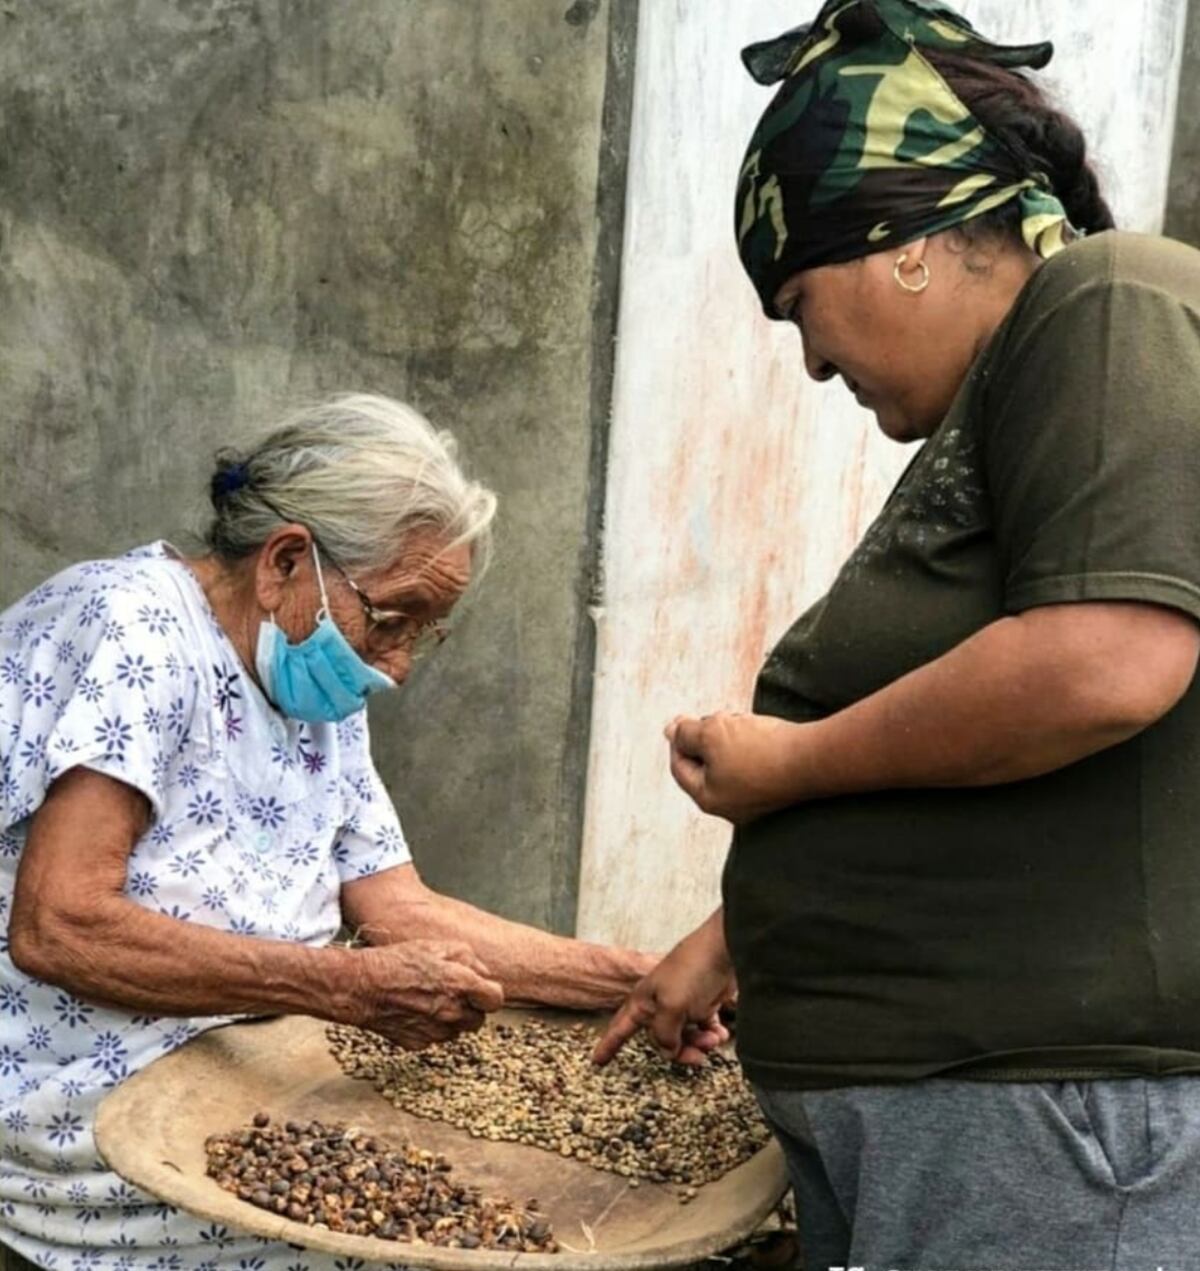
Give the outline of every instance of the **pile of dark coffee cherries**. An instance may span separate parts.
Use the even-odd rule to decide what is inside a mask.
[[[299,1223],[339,1233],[457,1248],[554,1253],[558,1248],[549,1223],[534,1199],[521,1203],[482,1195],[479,1188],[458,1183],[446,1158],[411,1145],[395,1150],[362,1131],[317,1121],[274,1123],[266,1112],[257,1113],[251,1126],[207,1139],[207,1171],[220,1187],[257,1207]]]

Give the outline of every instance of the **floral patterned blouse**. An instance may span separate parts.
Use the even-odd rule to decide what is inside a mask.
[[[114,559],[68,567],[0,615],[0,1240],[45,1267],[76,1271],[212,1271],[226,1267],[252,1271],[332,1267],[332,1260],[253,1239],[192,1219],[124,1182],[99,1159],[91,1134],[96,1108],[109,1088],[225,1017],[159,1018],[93,1005],[21,973],[9,960],[7,935],[15,881],[30,820],[55,778],[79,764],[132,786],[149,800],[153,821],[128,858],[126,895],[157,913],[240,935],[322,945],[340,928],[340,885],[410,860],[395,810],[370,759],[365,712],[334,725],[290,721],[271,706],[245,670],[192,573],[167,544],[159,542]]]

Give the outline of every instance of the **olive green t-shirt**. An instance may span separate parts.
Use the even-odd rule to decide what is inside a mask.
[[[800,804],[738,830],[724,875],[727,935],[739,978],[739,1050],[749,1075],[764,1085],[803,1088],[949,1075],[1010,1080],[1200,1072],[1200,682],[1164,718],[1129,741],[1036,779],[992,787],[882,791]],[[1111,231],[1076,243],[1039,268],[972,369],[941,427],[924,445],[826,595],[794,624],[767,659],[757,684],[755,711],[803,722],[828,716],[932,660],[994,620],[1046,603],[1127,600],[1167,605],[1200,619],[1200,252],[1165,240]]]

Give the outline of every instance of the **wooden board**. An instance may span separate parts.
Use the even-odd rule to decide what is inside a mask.
[[[216,1028],[156,1062],[118,1087],[100,1106],[95,1133],[99,1151],[114,1170],[148,1192],[195,1215],[275,1239],[349,1257],[441,1268],[545,1267],[565,1271],[632,1271],[688,1264],[740,1242],[761,1223],[781,1197],[786,1184],[782,1155],[775,1142],[720,1180],[702,1187],[691,1205],[680,1205],[674,1188],[644,1183],[632,1190],[625,1179],[529,1146],[472,1139],[466,1132],[393,1109],[367,1082],[346,1077],[328,1052],[323,1023],[303,1016]],[[562,1251],[554,1255],[450,1249],[321,1231],[262,1211],[220,1189],[205,1173],[204,1141],[209,1135],[242,1126],[260,1109],[277,1118],[349,1123],[395,1146],[409,1140],[448,1157],[460,1179],[521,1201],[535,1196],[552,1222]],[[519,1020],[523,1012],[505,1011],[492,1018],[499,1022]],[[579,1017],[543,1014],[542,1018],[573,1022]]]

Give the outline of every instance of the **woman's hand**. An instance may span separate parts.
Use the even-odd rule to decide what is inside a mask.
[[[719,909],[707,922],[682,940],[636,987],[616,1013],[592,1055],[596,1064],[604,1066],[639,1029],[645,1027],[664,1056],[678,1063],[703,1064],[706,1053],[728,1039],[728,1032],[718,1019],[719,1008],[736,1000],[736,982],[723,938],[723,915]]]
[[[804,726],[770,716],[722,712],[700,718],[677,716],[664,731],[670,747],[670,767],[673,778],[703,812],[741,824],[798,801],[804,796],[799,742]]]
[[[406,1049],[417,1050],[481,1027],[486,1013],[500,1008],[505,1000],[502,988],[466,942],[416,939],[354,951],[359,974],[349,1014],[353,1023],[378,1033]]]

